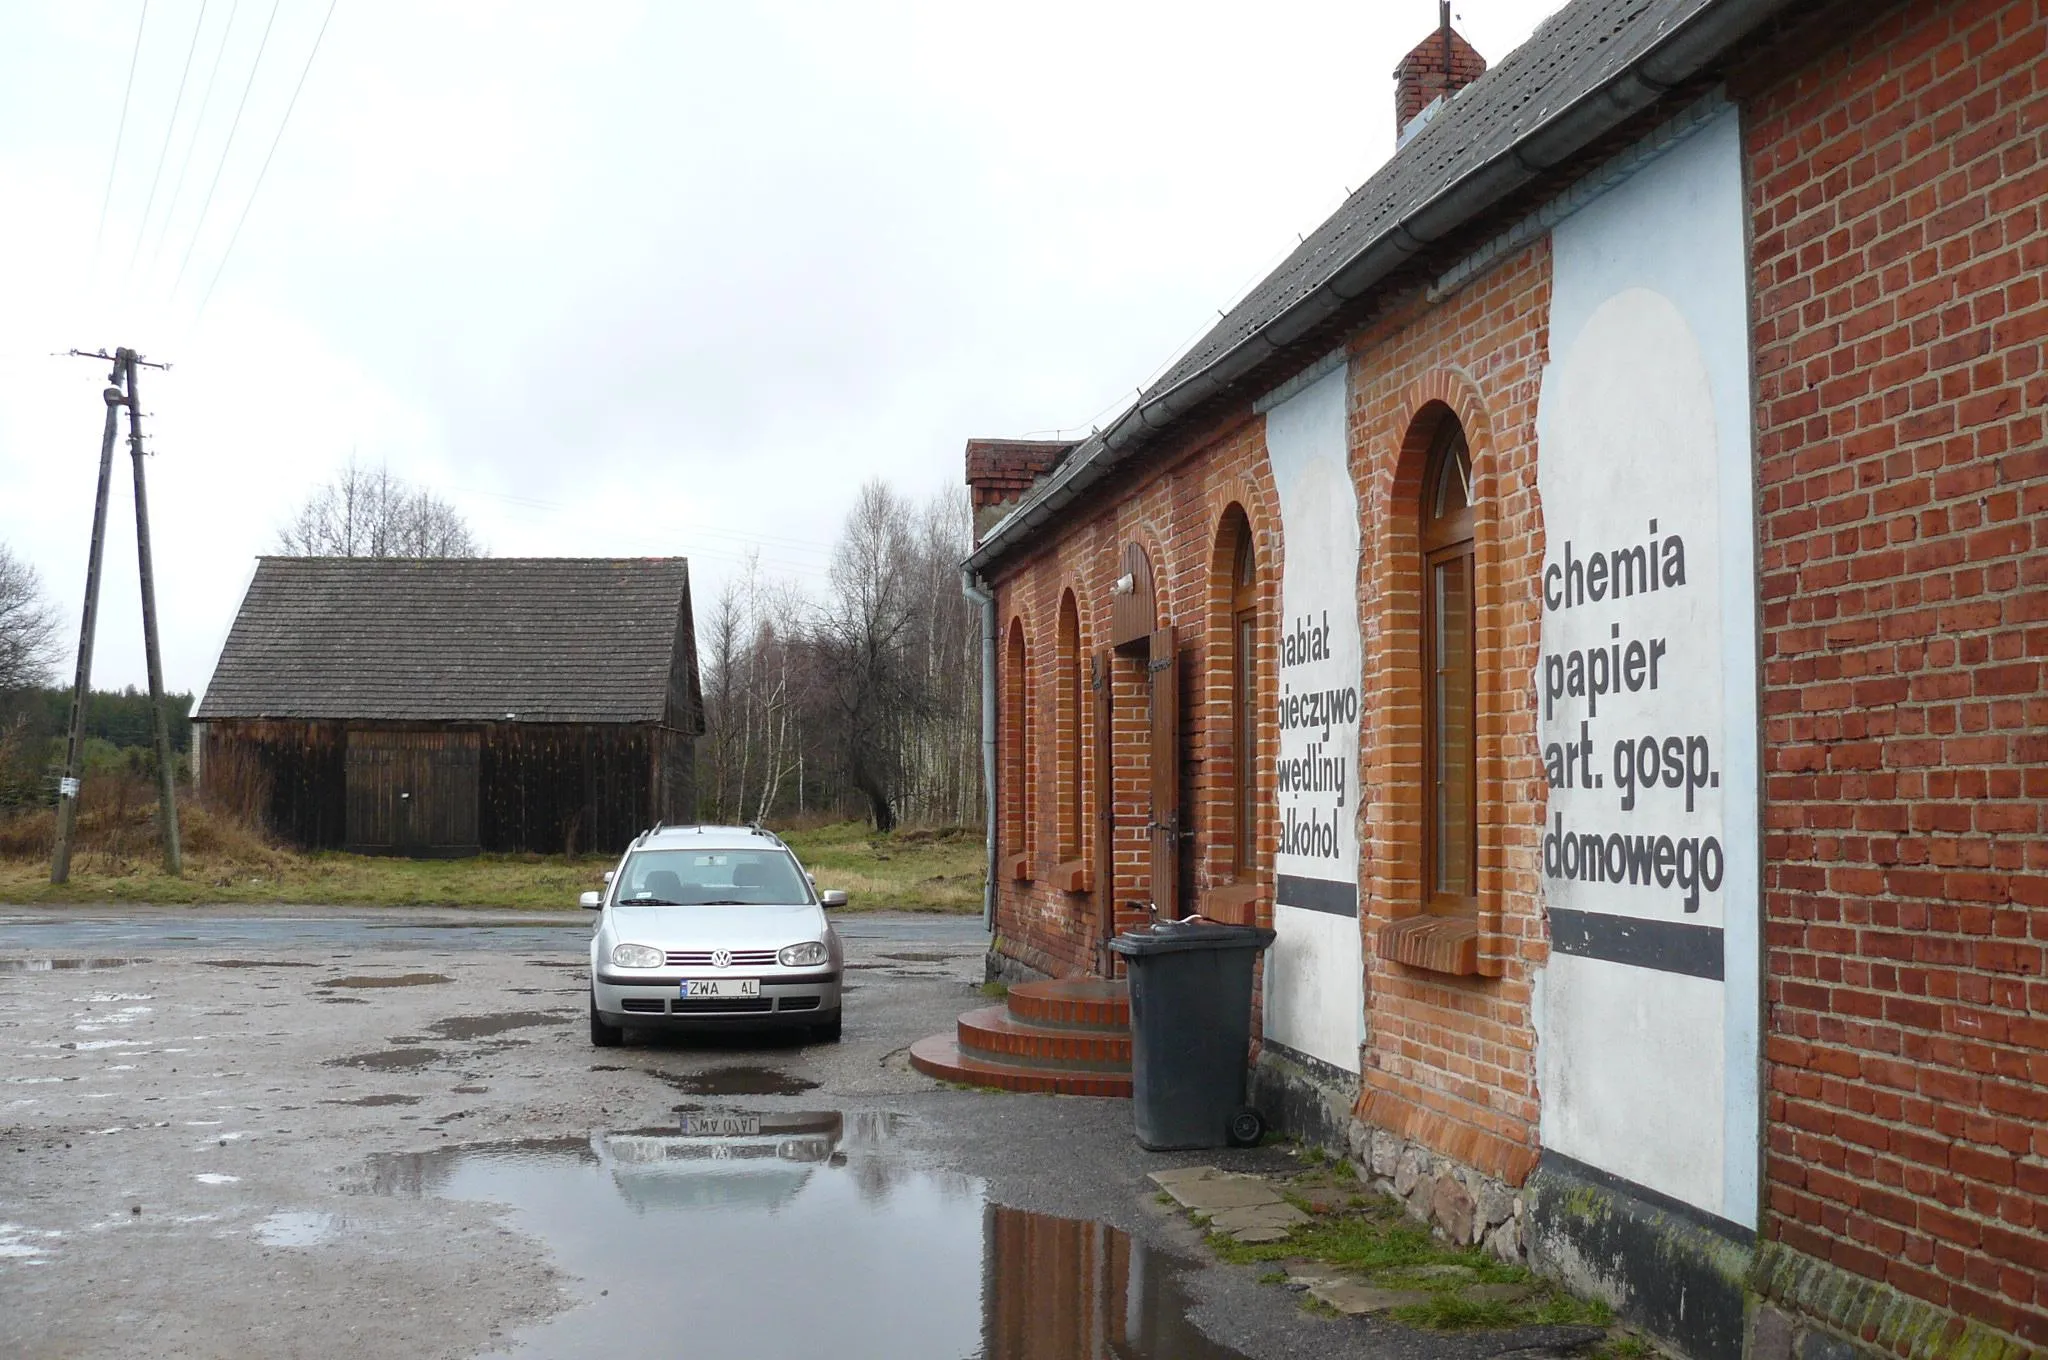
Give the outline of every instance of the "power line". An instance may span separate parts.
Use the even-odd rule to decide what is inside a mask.
[[[98,226],[96,230],[94,256],[97,263],[105,228],[125,127],[147,16],[148,0],[143,0],[123,103]]]
[[[241,230],[247,219],[294,110],[334,12],[338,6],[338,0],[330,0],[330,5],[305,64],[274,138],[212,279],[200,303],[195,319],[203,313],[233,251]]]
[[[191,64],[199,41],[209,0],[201,0],[198,14],[169,119],[144,209],[126,271],[131,278],[146,234],[147,225],[175,129],[176,119],[182,107],[182,99],[188,83]]]
[[[199,135],[202,130],[224,54],[239,8],[239,0],[233,0],[211,67],[187,145],[181,159],[181,164],[152,255],[152,270],[160,259],[191,162]]]
[[[241,117],[254,84],[282,0],[273,0],[273,7],[260,40],[244,89],[222,149],[221,157],[194,225],[192,238],[185,252],[171,290],[174,295],[181,283],[203,229],[205,220],[233,144]]]

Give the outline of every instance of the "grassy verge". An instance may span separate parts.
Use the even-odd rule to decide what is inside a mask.
[[[181,810],[186,873],[175,880],[164,873],[146,805],[129,816],[97,818],[83,827],[69,882],[61,887],[49,883],[49,829],[39,824],[0,823],[0,903],[307,904],[362,906],[466,906],[502,908],[572,908],[581,892],[597,888],[617,856],[484,855],[454,860],[414,860],[280,849],[196,803]],[[849,891],[850,910],[977,911],[981,903],[982,845],[972,832],[908,830],[881,837],[858,824],[836,824],[789,832],[787,839],[823,887]]]
[[[1278,1242],[1246,1244],[1222,1233],[1210,1233],[1206,1240],[1219,1259],[1240,1264],[1286,1263],[1294,1271],[1347,1274],[1383,1288],[1417,1291],[1427,1296],[1420,1301],[1391,1311],[1390,1316],[1407,1325],[1435,1330],[1504,1328],[1536,1324],[1609,1327],[1613,1315],[1604,1303],[1577,1298],[1519,1265],[1504,1262],[1477,1248],[1455,1248],[1435,1238],[1392,1198],[1365,1194],[1346,1164],[1318,1165],[1277,1185],[1285,1197],[1310,1217]],[[1261,1273],[1261,1282],[1282,1283],[1290,1277],[1288,1269]]]

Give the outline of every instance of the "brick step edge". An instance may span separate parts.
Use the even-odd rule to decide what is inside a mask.
[[[1131,1061],[1131,1038],[1128,1030],[1103,1030],[1043,1026],[1020,1021],[1000,1005],[964,1013],[957,1022],[957,1040],[962,1053],[998,1060],[1038,1062],[1046,1066],[1128,1071]]]
[[[1129,1073],[1080,1071],[991,1062],[961,1053],[953,1034],[938,1034],[912,1044],[908,1059],[915,1070],[939,1080],[1011,1091],[1120,1098],[1128,1098],[1132,1092]]]
[[[1130,1019],[1127,983],[1095,980],[1048,980],[1014,985],[1007,992],[1006,1006],[1020,1021],[1029,1024],[1070,1028],[1128,1031]]]

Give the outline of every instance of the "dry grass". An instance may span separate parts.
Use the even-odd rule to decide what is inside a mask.
[[[598,887],[615,856],[484,855],[455,860],[411,860],[325,852],[304,853],[279,847],[245,824],[189,796],[181,798],[179,814],[185,873],[175,880],[163,872],[153,784],[137,775],[125,774],[88,778],[83,792],[69,884],[59,887],[48,882],[56,814],[42,809],[0,817],[0,903],[211,903],[572,908],[580,892]],[[851,894],[851,910],[978,911],[980,907],[982,845],[973,832],[911,830],[880,838],[856,823],[789,831],[787,838],[824,888],[843,888]]]

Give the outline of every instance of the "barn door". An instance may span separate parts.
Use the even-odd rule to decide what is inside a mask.
[[[1181,915],[1179,861],[1180,850],[1179,683],[1174,628],[1169,625],[1150,634],[1147,668],[1149,683],[1150,788],[1151,894],[1154,910],[1161,919],[1178,919]]]
[[[346,802],[345,848],[355,852],[421,856],[472,853],[478,848],[479,733],[472,731],[350,730],[345,757]]]

